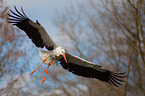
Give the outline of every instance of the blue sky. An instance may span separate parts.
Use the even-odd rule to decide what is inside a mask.
[[[6,0],[5,3],[6,5],[10,6],[11,9],[14,10],[14,5],[16,6],[19,11],[22,6],[23,8],[23,9],[26,14],[31,20],[35,21],[37,19],[40,23],[46,30],[48,33],[56,43],[57,44],[62,46],[61,42],[58,37],[57,33],[59,32],[58,28],[53,24],[52,20],[55,19],[52,17],[56,16],[56,10],[60,12],[64,12],[66,7],[69,6],[71,5],[69,4],[76,5],[81,3],[85,3],[87,1],[85,0]]]
[[[14,5],[17,6],[18,9],[22,8],[20,7],[22,6],[24,10],[24,11],[28,17],[34,21],[37,19],[38,19],[41,24],[42,25],[43,25],[46,30],[51,33],[55,32],[56,30],[55,24],[54,26],[52,23],[51,19],[55,14],[57,9],[59,11],[64,11],[65,7],[69,5],[70,3],[75,5],[76,4],[83,2],[85,1],[83,0],[78,0],[80,1],[76,0],[7,0],[6,3],[8,5],[12,8],[10,9],[14,9],[13,7]]]

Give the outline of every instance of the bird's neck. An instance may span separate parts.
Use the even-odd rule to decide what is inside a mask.
[[[62,58],[62,55],[60,53],[62,47],[56,47],[52,52],[50,55],[51,58],[57,60],[58,60]]]

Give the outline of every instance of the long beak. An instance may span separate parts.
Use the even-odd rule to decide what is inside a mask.
[[[65,53],[61,55],[64,57],[66,63],[67,63],[67,59],[66,58]]]

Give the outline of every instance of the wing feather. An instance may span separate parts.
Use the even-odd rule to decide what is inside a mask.
[[[15,25],[26,33],[28,36],[36,46],[42,48],[46,47],[46,49],[48,49],[50,51],[56,48],[57,47],[53,40],[50,37],[43,27],[37,22],[36,23],[32,21],[27,17],[22,8],[21,9],[22,13],[19,12],[15,6],[14,7],[16,11],[16,14],[14,11],[10,10],[13,15],[8,14],[9,16],[9,18],[6,18],[9,20],[8,23],[13,23],[11,24]]]
[[[120,74],[114,73],[108,70],[104,69],[100,66],[93,63],[85,60],[83,59],[68,53],[66,53],[67,63],[65,62],[64,58],[62,58],[59,60],[62,67],[67,70],[77,75],[90,78],[95,78],[108,83],[116,86],[120,85],[122,84],[120,83],[124,81],[120,79],[126,77],[122,75],[125,75],[122,73]]]

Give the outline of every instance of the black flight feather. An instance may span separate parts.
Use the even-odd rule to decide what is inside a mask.
[[[124,81],[120,79],[125,77],[124,74],[124,73],[119,74],[111,72],[111,71],[104,69],[100,66],[93,64],[92,63],[85,60],[83,60],[83,59],[68,53],[66,53],[67,64],[64,59],[65,58],[61,58],[59,61],[62,67],[67,70],[77,75],[90,78],[95,78],[113,85],[117,86],[121,85],[121,82],[125,82]]]
[[[50,51],[54,49],[55,47],[56,49],[56,45],[50,37],[45,30],[36,19],[36,23],[32,21],[27,17],[22,8],[21,6],[21,9],[22,13],[19,12],[15,6],[14,7],[16,12],[15,12],[11,10],[10,10],[13,15],[9,14],[8,13],[9,17],[10,18],[6,18],[9,20],[8,23],[13,23],[11,24],[15,25],[26,33],[28,36],[37,47],[44,48],[44,46]]]

